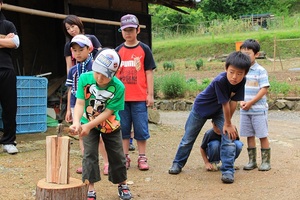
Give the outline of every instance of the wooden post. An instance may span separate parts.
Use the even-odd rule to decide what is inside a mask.
[[[36,192],[36,200],[72,200],[78,200],[87,199],[88,185],[88,180],[84,183],[80,179],[70,178],[69,167],[70,143],[70,138],[67,136],[59,137],[56,135],[46,136],[46,178],[42,179],[37,183]]]
[[[273,71],[275,71],[275,66],[276,52],[276,36],[274,36],[274,46],[273,59],[274,59],[273,62]]]

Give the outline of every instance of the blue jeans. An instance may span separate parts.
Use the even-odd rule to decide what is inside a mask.
[[[218,140],[213,140],[208,143],[208,146],[206,150],[207,156],[210,163],[219,163],[220,159],[220,150],[221,142]],[[242,142],[238,140],[234,140],[234,143],[236,148],[235,159],[237,159],[240,154],[242,150],[243,144]]]
[[[207,118],[203,118],[199,116],[193,108],[189,115],[185,125],[185,132],[183,137],[178,147],[177,152],[173,161],[173,164],[177,164],[180,168],[184,167],[187,161],[195,141],[197,138],[202,128],[207,120]],[[235,145],[232,140],[228,138],[228,134],[221,133],[222,136],[221,143],[220,155],[222,163],[221,170],[222,174],[225,173],[234,173],[234,162],[236,153],[235,149]],[[215,114],[212,118],[215,124],[222,132],[224,123],[224,118],[222,110],[220,112]]]

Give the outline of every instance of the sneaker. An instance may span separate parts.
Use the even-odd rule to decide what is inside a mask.
[[[233,183],[234,182],[234,178],[233,174],[229,173],[224,173],[223,175],[222,173],[222,178],[220,179],[224,182],[222,183]]]
[[[18,150],[15,145],[11,144],[5,144],[7,145],[3,145],[3,151],[9,153],[10,154],[14,154],[18,153]]]
[[[129,151],[134,151],[135,149],[134,143],[133,145],[132,142],[129,146]]]
[[[148,170],[149,168],[149,166],[147,162],[147,157],[145,156],[139,156],[138,161],[138,166],[139,170]]]
[[[107,164],[105,164],[103,169],[103,173],[104,175],[108,175],[108,169],[109,165]]]
[[[128,170],[130,166],[131,159],[130,159],[129,155],[126,155],[126,169]]]
[[[87,200],[96,200],[96,192],[94,191],[88,191]]]
[[[118,188],[118,194],[121,200],[130,200],[132,197],[131,193],[129,189],[128,185],[119,185]]]

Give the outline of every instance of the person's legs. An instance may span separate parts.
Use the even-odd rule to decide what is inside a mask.
[[[173,161],[173,164],[169,171],[170,174],[177,174],[181,172],[181,170],[185,165],[187,161],[191,151],[194,143],[207,119],[202,118],[192,109],[186,122],[185,127],[185,132],[183,137],[178,147],[177,152]]]
[[[9,153],[9,154],[13,154],[18,153],[18,149],[16,147],[16,125],[17,103],[17,97],[16,80],[16,76],[14,70],[2,70],[0,73],[0,91],[1,89],[0,101],[2,108],[3,133],[4,133],[0,141],[1,144],[3,144],[3,150]]]
[[[235,145],[236,147],[236,151],[235,158],[236,160],[239,156],[241,152],[243,147],[243,143],[239,140],[234,140]]]
[[[99,150],[101,155],[103,159],[103,165],[104,163],[103,172],[104,175],[108,175],[108,170],[109,164],[106,149],[105,151],[105,146],[103,141],[102,136],[100,136],[99,145]]]
[[[138,168],[141,170],[147,170],[149,169],[148,160],[146,156],[146,151],[147,141],[150,137],[148,126],[148,112],[147,107],[145,102],[132,102],[131,110],[131,114],[133,125],[134,133],[134,137],[136,140],[139,153],[138,162]]]
[[[208,159],[210,163],[219,163],[220,161],[220,141],[216,140],[214,140],[208,143],[207,152]]]
[[[82,163],[82,181],[85,182],[85,180],[89,180],[89,191],[95,191],[94,184],[96,182],[100,181],[101,179],[99,165],[99,157],[98,148],[100,136],[100,132],[96,129],[92,129],[88,135],[83,137],[84,153]]]

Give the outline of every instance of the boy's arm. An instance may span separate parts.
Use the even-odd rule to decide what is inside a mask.
[[[264,87],[262,88],[261,88],[254,98],[249,101],[246,102],[244,101],[241,102],[240,105],[243,110],[249,110],[253,104],[254,104],[258,101],[265,95],[267,94],[268,90],[269,87]]]
[[[89,134],[90,130],[95,127],[102,123],[103,122],[108,118],[114,113],[114,111],[106,108],[105,110],[94,119],[83,125],[82,124],[82,129],[80,134],[81,136],[85,136],[85,135]]]
[[[71,134],[76,135],[81,134],[82,130],[81,124],[80,121],[82,116],[83,116],[85,101],[82,99],[76,99],[76,103],[74,109],[73,123],[70,127],[70,130]]]
[[[67,122],[71,122],[72,120],[72,115],[70,103],[71,95],[71,87],[68,88],[67,99],[67,109],[65,117],[65,121]]]
[[[223,134],[225,134],[227,133],[229,138],[233,140],[237,137],[236,128],[231,122],[231,118],[233,114],[234,110],[232,112],[233,107],[234,107],[233,105],[231,106],[231,101],[227,102],[222,104],[224,119]],[[234,103],[236,104],[236,102]]]
[[[148,70],[146,71],[147,85],[147,98],[146,103],[148,107],[153,106],[154,102],[154,85],[153,74],[153,70]]]
[[[200,147],[200,152],[203,160],[205,164],[205,168],[208,170],[212,170],[212,166],[208,159],[207,160],[207,155],[205,150],[204,149]]]

